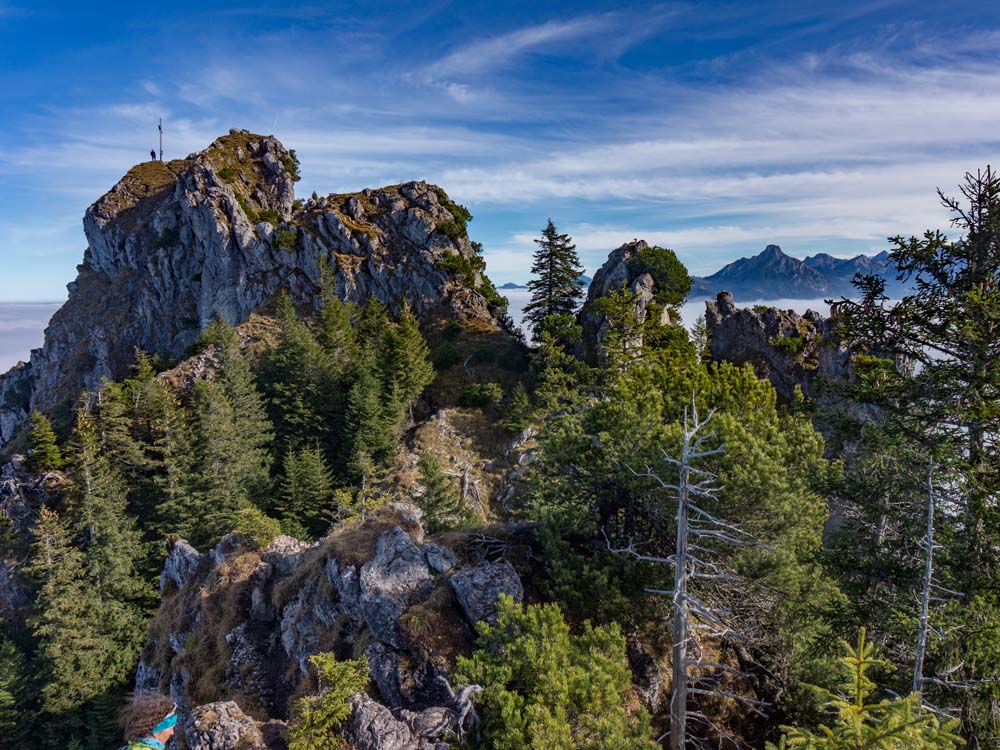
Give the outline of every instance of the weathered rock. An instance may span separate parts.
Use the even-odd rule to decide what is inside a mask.
[[[11,439],[34,408],[50,412],[83,390],[96,391],[104,377],[116,379],[129,374],[136,348],[176,358],[189,349],[209,322],[219,316],[235,326],[286,288],[298,305],[318,304],[321,259],[331,268],[331,282],[338,296],[359,304],[376,297],[397,314],[406,300],[418,316],[447,315],[497,325],[485,299],[437,266],[447,254],[476,255],[467,237],[453,239],[436,228],[454,218],[441,191],[421,181],[346,196],[333,195],[300,208],[294,206],[291,154],[274,138],[235,130],[182,161],[140,163],[86,211],[83,224],[89,245],[66,304],[51,318],[42,347],[0,379],[0,447]],[[291,235],[296,247],[286,246]]]
[[[185,738],[189,750],[266,750],[264,738],[258,724],[233,701],[205,704],[193,709],[184,726]]]
[[[645,321],[656,292],[654,279],[647,273],[640,273],[631,262],[637,253],[650,247],[644,240],[635,240],[623,245],[610,253],[607,260],[595,274],[591,282],[586,300],[578,316],[578,321],[582,328],[582,340],[580,354],[590,365],[599,365],[605,357],[604,343],[609,331],[607,318],[597,308],[598,301],[612,292],[626,288],[634,294],[636,319],[640,324]],[[660,313],[660,324],[674,323],[670,316],[670,307],[664,307]],[[633,344],[637,347],[643,343],[640,333]]]
[[[345,739],[357,750],[417,750],[420,746],[413,736],[407,724],[395,718],[387,708],[362,694],[355,694],[350,700],[352,714],[345,728]]]
[[[197,568],[202,556],[199,552],[184,539],[178,539],[172,544],[160,576],[160,590],[164,591],[171,585],[177,588],[183,587]]]
[[[729,292],[721,292],[715,301],[706,302],[706,322],[709,332],[710,349],[713,359],[741,364],[750,363],[759,377],[768,379],[784,401],[794,400],[796,387],[800,388],[806,397],[815,398],[821,396],[821,384],[824,380],[844,382],[854,377],[851,361],[851,352],[838,335],[839,323],[834,319],[828,319],[810,310],[801,316],[790,310],[780,310],[776,308],[738,308]]]
[[[507,560],[497,562],[484,561],[470,570],[461,571],[451,576],[450,581],[462,609],[469,622],[474,625],[480,621],[485,621],[492,625],[497,624],[497,605],[500,595],[507,594],[517,602],[523,599],[523,587],[515,569]]]

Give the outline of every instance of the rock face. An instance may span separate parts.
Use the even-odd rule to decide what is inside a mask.
[[[198,338],[202,329],[217,315],[237,325],[286,288],[299,305],[318,303],[321,261],[329,265],[335,291],[344,299],[362,303],[374,296],[398,313],[405,300],[420,317],[436,314],[495,322],[482,296],[457,282],[437,264],[447,255],[475,256],[466,236],[455,238],[437,228],[454,220],[453,206],[440,189],[422,182],[295,202],[293,188],[297,167],[293,154],[273,138],[235,130],[182,161],[140,163],[85,212],[84,225],[88,246],[66,304],[54,315],[46,331],[44,346],[32,353],[31,360],[0,377],[0,448],[13,437],[32,407],[49,412],[84,389],[96,389],[103,377],[119,378],[129,372],[136,348],[179,358]]]
[[[750,363],[759,377],[769,379],[782,399],[792,401],[799,386],[805,396],[815,399],[823,396],[821,388],[823,381],[845,381],[852,378],[851,353],[838,336],[838,322],[810,310],[801,316],[792,311],[773,308],[737,308],[730,292],[721,292],[715,301],[706,302],[706,322],[709,332],[712,359],[740,364]]]
[[[472,552],[462,559],[446,547],[422,542],[423,532],[411,511],[387,507],[360,525],[343,526],[313,546],[282,536],[260,551],[250,548],[233,534],[203,555],[182,540],[173,543],[161,577],[162,605],[152,624],[136,677],[137,689],[159,690],[172,696],[185,723],[189,747],[217,750],[233,747],[267,747],[265,729],[243,713],[287,721],[292,696],[315,690],[309,656],[332,651],[339,659],[367,659],[373,695],[355,695],[345,733],[353,747],[390,750],[440,750],[470,730],[475,716],[471,701],[474,685],[455,693],[449,676],[458,655],[471,653],[474,644],[473,621],[495,619],[496,601],[501,592],[521,598],[523,588],[516,569],[504,559],[485,559]]]
[[[582,327],[582,348],[581,355],[590,365],[597,365],[602,361],[605,351],[604,343],[608,333],[608,322],[606,317],[595,307],[598,300],[613,291],[628,288],[635,296],[635,308],[637,319],[641,324],[646,320],[650,306],[654,299],[656,291],[654,279],[649,273],[637,273],[630,261],[637,253],[650,247],[644,240],[634,240],[611,252],[607,260],[594,276],[590,284],[586,301],[577,319]],[[660,312],[662,325],[672,323],[669,308],[664,307]],[[635,345],[640,346],[642,341],[637,341]]]

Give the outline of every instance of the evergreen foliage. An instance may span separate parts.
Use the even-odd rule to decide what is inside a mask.
[[[531,272],[534,277],[527,284],[532,299],[524,308],[524,318],[537,337],[543,321],[551,315],[573,315],[582,292],[582,283],[580,279],[583,269],[569,235],[559,233],[550,218],[540,240],[534,240],[538,247],[534,254]]]
[[[333,482],[331,473],[318,446],[313,445],[286,452],[283,467],[284,474],[281,499],[277,509],[284,522],[293,522],[301,526],[308,536],[318,537],[329,524],[333,500]]]
[[[364,691],[369,681],[369,668],[366,659],[338,661],[333,653],[322,653],[311,656],[309,660],[316,672],[319,685],[319,694],[307,696],[298,699],[292,709],[293,719],[289,728],[288,744],[290,750],[314,750],[318,748],[337,748],[346,746],[340,735],[340,726],[350,714],[350,708],[347,702],[351,695]]]
[[[958,721],[953,719],[942,721],[933,713],[922,708],[918,694],[875,702],[870,700],[876,686],[868,674],[871,670],[889,665],[877,655],[874,644],[866,640],[865,630],[861,629],[856,647],[844,642],[845,656],[840,659],[840,665],[845,677],[838,692],[823,691],[826,709],[835,714],[833,723],[820,725],[819,732],[784,726],[785,734],[778,746],[768,743],[768,750],[800,749],[805,750],[953,750],[963,743],[956,733]]]
[[[420,473],[420,480],[424,490],[419,499],[419,504],[425,515],[424,521],[428,531],[432,533],[466,524],[471,521],[472,515],[469,508],[465,506],[453,479],[447,475],[435,454],[425,451],[419,455],[418,465]]]
[[[482,685],[483,735],[481,746],[490,750],[655,750],[645,710],[630,716],[625,707],[625,693],[630,684],[630,672],[625,653],[625,640],[617,625],[596,628],[585,622],[581,633],[573,636],[558,607],[554,604],[521,606],[503,594],[498,603],[498,625],[480,624],[480,644],[471,658],[459,657],[456,675],[461,682]]]
[[[948,588],[961,594],[961,602],[953,602],[947,615],[951,624],[940,631],[953,634],[938,644],[937,668],[962,667],[950,678],[976,687],[973,691],[935,690],[941,700],[962,702],[962,734],[977,747],[995,746],[1000,740],[1000,731],[995,718],[1000,710],[1000,649],[995,648],[1000,627],[1000,476],[996,469],[1000,458],[1000,297],[1000,177],[990,168],[967,176],[960,188],[963,199],[940,196],[960,236],[951,240],[942,232],[929,230],[921,237],[893,237],[890,259],[898,267],[900,279],[913,283],[914,291],[895,304],[886,297],[884,279],[868,276],[856,281],[862,299],[841,304],[841,315],[847,339],[870,354],[854,358],[862,381],[853,395],[877,404],[905,440],[936,459],[952,479],[948,501],[954,506],[942,520],[939,537],[942,544],[938,570]]]
[[[31,471],[39,474],[49,471],[57,471],[63,468],[63,461],[62,454],[58,446],[56,436],[51,424],[47,417],[36,410],[32,412],[29,423],[28,443],[30,451],[26,467]]]
[[[0,633],[0,750],[18,750],[23,747],[30,724],[29,708],[27,704],[30,694],[28,675],[28,664],[24,654],[14,641]]]

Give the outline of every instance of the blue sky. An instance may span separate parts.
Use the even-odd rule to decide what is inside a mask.
[[[167,159],[197,151],[233,126],[278,135],[303,161],[298,193],[344,191],[414,179],[434,180],[473,211],[472,237],[485,243],[489,271],[497,283],[527,280],[533,238],[550,217],[574,238],[591,272],[617,245],[638,236],[673,248],[694,273],[708,273],[773,241],[792,254],[878,252],[886,236],[946,225],[933,189],[953,189],[964,172],[1000,158],[1000,2],[964,2],[960,12],[941,2],[764,2],[635,4],[422,2],[305,5],[281,3],[49,3],[0,0],[0,300],[61,300],[84,250],[82,212],[156,143],[155,119],[165,118]]]

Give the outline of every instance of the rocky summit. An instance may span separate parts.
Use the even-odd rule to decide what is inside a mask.
[[[26,362],[0,377],[0,446],[10,441],[33,408],[54,414],[67,408],[82,390],[96,391],[102,380],[127,376],[138,349],[177,360],[190,350],[206,325],[218,316],[230,324],[240,323],[285,288],[298,305],[311,306],[319,300],[321,271],[326,265],[338,296],[359,303],[375,297],[397,313],[405,302],[422,318],[442,316],[496,325],[486,299],[476,291],[478,270],[469,285],[438,266],[447,255],[473,258],[476,253],[464,230],[465,213],[439,188],[420,181],[355,193],[295,200],[298,160],[276,138],[234,129],[202,151],[171,162],[152,161],[135,165],[114,187],[87,209],[83,220],[88,246],[76,280],[69,285],[69,299],[46,328],[44,345]]]

